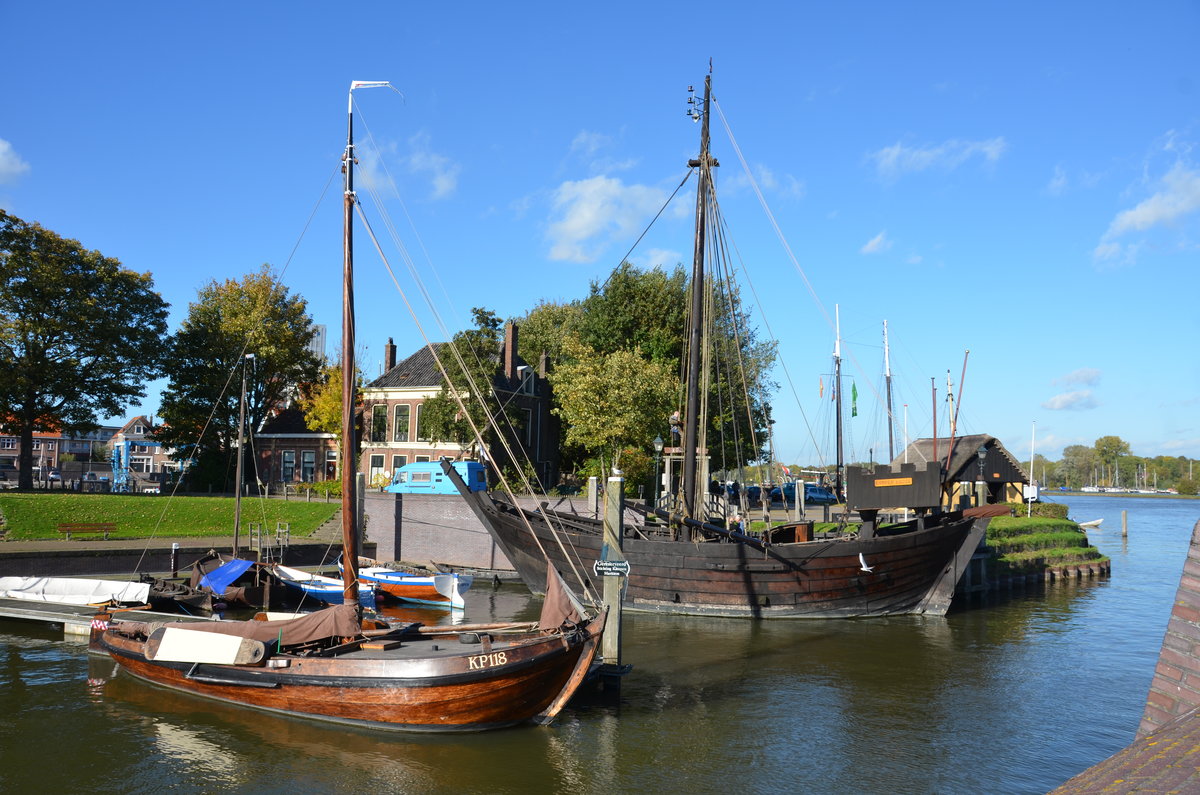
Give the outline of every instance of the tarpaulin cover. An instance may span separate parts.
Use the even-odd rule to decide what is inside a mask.
[[[253,565],[252,561],[240,559],[236,559],[219,567],[201,578],[200,585],[208,588],[217,594],[223,594],[230,584],[234,581]]]
[[[334,605],[311,614],[301,614],[293,619],[270,621],[207,621],[160,623],[122,622],[116,625],[119,632],[130,636],[140,633],[150,636],[158,626],[233,635],[258,640],[265,643],[282,639],[283,645],[298,644],[334,638],[352,637],[358,635],[361,628],[354,605]]]

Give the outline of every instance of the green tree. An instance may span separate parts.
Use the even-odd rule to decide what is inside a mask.
[[[1095,449],[1082,445],[1071,445],[1064,448],[1060,468],[1066,484],[1069,488],[1077,488],[1087,485],[1094,485],[1093,481],[1095,476],[1097,457]]]
[[[178,333],[171,339],[166,368],[169,378],[159,413],[164,423],[156,429],[155,438],[177,450],[179,458],[192,458],[193,487],[207,485],[228,489],[235,460],[242,366],[248,353],[255,355],[247,370],[246,416],[249,428],[258,426],[270,410],[283,405],[300,385],[315,381],[319,363],[309,348],[314,332],[305,299],[291,293],[265,266],[239,280],[213,281],[201,289]]]
[[[776,386],[766,376],[775,360],[776,345],[758,341],[733,279],[723,278],[710,285],[708,307],[710,354],[707,358],[706,393],[708,446],[715,469],[731,469],[761,457],[766,445],[770,409],[767,397]],[[643,360],[664,365],[676,378],[676,397],[672,409],[683,410],[682,366],[690,300],[690,278],[681,266],[668,273],[662,269],[642,270],[623,262],[604,283],[593,282],[589,296],[581,303],[582,316],[576,336],[590,349],[603,356],[618,351],[637,351]],[[668,411],[646,438],[636,443],[646,449],[656,434],[666,435]]]
[[[670,274],[661,269],[641,270],[623,261],[604,283],[592,282],[589,296],[581,303],[582,315],[578,333],[586,345],[600,354],[607,354],[620,350],[639,349],[643,358],[654,362],[666,362],[676,366],[682,357],[688,305],[688,273],[678,265]]]
[[[299,407],[304,415],[306,426],[312,430],[333,434],[338,440],[337,445],[340,469],[343,449],[342,442],[343,375],[341,361],[322,367],[317,378],[313,383],[301,385]],[[362,405],[362,384],[361,373],[356,369],[355,406],[359,410]],[[357,455],[357,444],[355,450]]]
[[[602,469],[619,468],[622,450],[629,445],[641,447],[660,429],[674,399],[677,383],[673,373],[664,363],[646,362],[638,348],[602,354],[577,341],[569,341],[565,349],[571,360],[552,372],[550,379],[560,405],[553,411],[564,420],[566,440],[583,448],[600,459]]]
[[[1128,482],[1120,478],[1120,457],[1130,455],[1130,445],[1118,436],[1108,435],[1097,439],[1094,446],[1099,462],[1106,466],[1113,466],[1113,474],[1110,480],[1110,485],[1115,485],[1119,482]]]
[[[145,396],[144,383],[161,375],[161,339],[165,335],[168,305],[154,289],[152,277],[122,268],[119,261],[0,210],[0,368],[0,429],[20,437],[19,486],[32,488],[32,438],[35,431],[93,429],[100,418],[121,415],[132,402]]]
[[[566,340],[578,336],[583,318],[583,310],[579,303],[557,303],[542,301],[526,315],[516,321],[519,327],[518,353],[530,365],[536,366],[544,352],[552,364],[563,359],[563,348]]]

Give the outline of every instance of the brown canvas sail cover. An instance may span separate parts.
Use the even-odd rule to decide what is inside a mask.
[[[574,623],[580,623],[582,619],[578,606],[571,597],[570,593],[561,577],[553,566],[547,563],[547,575],[546,594],[539,620],[539,630],[554,630],[559,628],[568,620]]]
[[[224,634],[253,639],[266,643],[281,639],[283,645],[299,644],[331,638],[350,637],[358,635],[361,629],[355,606],[340,604],[313,613],[303,614],[293,619],[269,621],[225,621],[157,623],[123,622],[118,627],[123,634],[139,633],[149,635],[159,627],[175,628]]]

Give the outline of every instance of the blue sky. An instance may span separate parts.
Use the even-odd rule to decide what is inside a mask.
[[[899,427],[906,403],[910,438],[932,433],[931,378],[939,387],[939,435],[946,435],[946,373],[961,392],[959,433],[990,433],[1027,458],[1036,424],[1036,451],[1057,459],[1063,447],[1116,433],[1140,455],[1200,455],[1200,364],[1196,307],[1200,245],[1200,5],[1194,3],[800,3],[414,4],[8,4],[3,5],[5,96],[0,108],[0,207],[152,274],[178,325],[202,285],[272,264],[338,342],[341,190],[333,176],[344,144],[346,95],[350,80],[390,80],[399,91],[358,92],[363,186],[377,184],[402,244],[418,265],[449,333],[467,325],[473,305],[518,316],[542,300],[572,301],[615,266],[679,182],[698,149],[698,129],[685,116],[688,85],[700,87],[712,57],[719,195],[762,334],[777,337],[787,372],[778,372],[776,457],[805,463],[830,456],[829,381],[833,306],[840,305],[847,380],[859,389],[858,416],[847,422],[850,458],[883,457],[881,323],[889,321]],[[423,344],[395,289],[359,234],[359,339],[367,373],[376,374],[389,335],[405,353]],[[692,185],[629,257],[642,266],[690,261]],[[783,246],[752,188],[757,184],[788,247]],[[388,251],[406,289],[402,257]],[[432,338],[446,336],[421,310]],[[155,394],[131,413],[158,408]]]

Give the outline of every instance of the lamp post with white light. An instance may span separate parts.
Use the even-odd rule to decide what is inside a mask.
[[[661,455],[664,447],[664,441],[660,435],[657,435],[653,441],[653,445],[655,452],[655,476],[653,492],[654,496],[654,507],[658,507],[659,503],[661,483],[660,470]]]
[[[983,505],[985,501],[984,493],[985,485],[985,462],[987,455],[987,450],[986,445],[981,445],[977,452],[978,467],[979,471],[977,489],[976,488],[977,496],[976,505]]]

